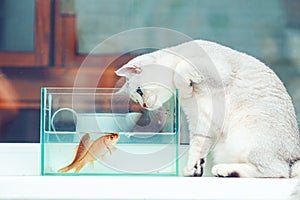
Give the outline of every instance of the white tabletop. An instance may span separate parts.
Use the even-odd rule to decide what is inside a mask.
[[[283,199],[287,199],[297,183],[297,179],[253,179],[231,178],[221,178],[205,177],[201,178],[195,177],[147,177],[141,176],[137,177],[121,176],[114,177],[108,176],[70,176],[66,177],[60,176],[40,176],[40,144],[0,144],[0,158],[1,162],[0,169],[0,199],[186,199]]]

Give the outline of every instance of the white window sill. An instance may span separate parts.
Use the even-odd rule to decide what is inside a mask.
[[[200,178],[188,177],[138,177],[120,176],[116,177],[106,176],[79,176],[75,177],[49,176],[39,176],[40,172],[40,144],[0,144],[0,158],[1,162],[0,169],[0,199],[186,199],[278,199],[287,199],[292,192],[297,182],[297,179],[253,179],[231,178],[220,178],[206,177]]]

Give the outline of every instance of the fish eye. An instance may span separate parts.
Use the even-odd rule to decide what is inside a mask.
[[[142,98],[143,94],[143,93],[140,87],[139,86],[136,90],[136,91]]]

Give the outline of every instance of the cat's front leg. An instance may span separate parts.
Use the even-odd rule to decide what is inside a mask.
[[[184,176],[202,176],[204,171],[205,162],[206,156],[207,156],[210,149],[212,143],[212,139],[206,136],[202,135],[192,135],[190,138],[190,145],[188,162],[186,167],[184,168],[183,173]]]
[[[204,158],[199,159],[201,160],[197,159],[199,160],[192,159],[194,160],[190,159],[189,158],[189,162],[187,166],[187,167],[184,168],[183,175],[186,176],[197,176],[201,177],[202,176],[204,172],[204,168],[205,160]],[[195,163],[194,165],[191,163]]]

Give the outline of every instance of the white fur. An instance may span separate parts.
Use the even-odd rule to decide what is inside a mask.
[[[299,200],[300,198],[300,183],[299,180],[291,195],[290,196],[289,200]]]
[[[300,158],[300,150],[298,128],[294,110],[291,99],[282,83],[272,70],[256,59],[250,56],[209,41],[197,40],[136,57],[121,68],[115,73],[128,78],[128,91],[132,96],[136,96],[136,88],[141,87],[148,97],[137,100],[142,104],[147,104],[150,110],[158,107],[169,98],[169,94],[163,95],[166,88],[179,89],[180,102],[189,122],[190,141],[189,159],[183,175],[190,176],[199,176],[199,169],[203,167],[199,165],[199,160],[206,157],[209,151],[213,151],[215,165],[212,169],[212,173],[216,176],[229,176],[233,173],[237,173],[242,177],[288,177],[296,173],[291,173],[289,164],[295,159]],[[140,70],[136,74],[129,70],[133,66],[138,66]],[[158,90],[153,92],[153,85],[159,85]],[[149,104],[147,98],[152,100]],[[149,98],[152,94],[155,97]]]

